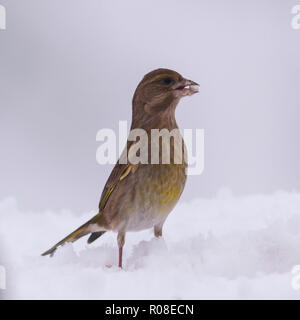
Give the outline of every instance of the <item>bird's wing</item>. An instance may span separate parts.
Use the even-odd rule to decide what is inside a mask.
[[[99,213],[101,213],[104,209],[111,195],[115,189],[119,182],[126,178],[130,173],[134,173],[139,165],[127,164],[121,164],[118,162],[115,166],[110,175],[107,181],[101,196],[99,204]]]
[[[112,171],[105,185],[102,193],[100,198],[99,207],[99,211],[98,215],[102,213],[111,195],[115,189],[119,182],[126,178],[129,174],[133,174],[136,170],[139,164],[131,164],[128,160],[128,154],[131,147],[136,143],[133,141],[127,141],[126,145],[118,161]]]
[[[138,165],[126,164],[121,164],[118,162],[115,166],[110,175],[103,190],[100,200],[99,205],[99,213],[90,220],[91,223],[97,222],[97,221],[102,215],[108,201],[111,195],[115,189],[119,182],[126,178],[130,173],[134,173],[137,168]],[[104,231],[98,231],[96,232],[92,232],[92,233],[88,239],[87,243],[91,243],[101,236],[106,232]]]

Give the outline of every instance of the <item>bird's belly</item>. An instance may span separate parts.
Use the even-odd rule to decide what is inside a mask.
[[[134,189],[134,196],[130,197],[132,202],[127,206],[123,212],[125,216],[126,225],[125,229],[128,231],[136,231],[150,228],[163,222],[174,207],[179,199],[184,187],[186,179],[185,168],[183,165],[168,164],[170,165],[146,165],[142,168],[139,168],[139,173],[140,177],[137,177],[137,183]]]

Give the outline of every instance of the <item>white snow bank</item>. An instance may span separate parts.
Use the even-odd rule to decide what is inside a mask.
[[[0,290],[4,298],[23,299],[245,299],[255,298],[259,299],[300,298],[300,290],[294,290],[291,285],[293,276],[291,272],[293,266],[300,263],[300,193],[279,192],[272,195],[255,195],[235,198],[229,191],[221,191],[215,199],[198,199],[192,202],[179,204],[169,217],[164,227],[164,240],[155,239],[151,230],[135,233],[128,233],[124,250],[124,270],[117,269],[117,246],[115,233],[107,233],[91,245],[86,245],[86,238],[60,248],[53,258],[41,257],[40,254],[91,217],[93,212],[78,216],[66,211],[37,213],[20,211],[15,200],[11,198],[0,201],[0,265],[5,265],[7,276],[7,290]],[[111,268],[105,266],[113,264]]]

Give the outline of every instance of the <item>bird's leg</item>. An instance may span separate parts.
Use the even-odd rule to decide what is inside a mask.
[[[159,225],[155,225],[154,228],[154,233],[155,237],[162,237],[162,226],[164,225],[160,224],[157,224]]]
[[[121,231],[119,231],[117,238],[119,250],[119,268],[122,268],[122,258],[123,248],[125,241],[125,232]]]

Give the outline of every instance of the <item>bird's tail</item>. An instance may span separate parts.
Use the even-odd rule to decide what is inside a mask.
[[[53,256],[54,253],[58,247],[63,245],[67,242],[73,242],[86,235],[90,233],[91,233],[89,226],[93,219],[91,219],[66,237],[60,241],[51,248],[43,253],[42,256],[44,256],[48,255]],[[102,235],[106,231],[99,231],[101,232],[96,232],[98,236],[95,238],[97,238]],[[91,238],[94,233],[93,232],[90,238]]]

